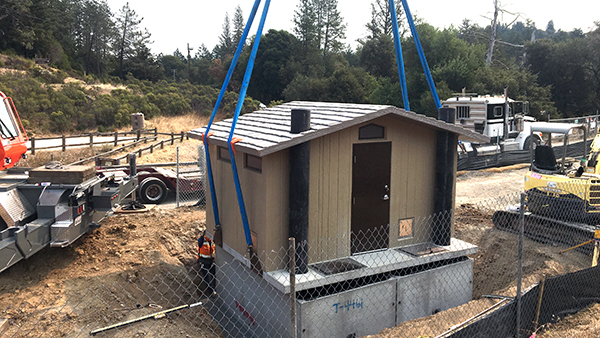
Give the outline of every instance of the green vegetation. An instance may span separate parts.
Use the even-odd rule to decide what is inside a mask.
[[[104,0],[11,0],[0,3],[0,67],[10,69],[0,73],[0,90],[13,97],[28,130],[62,132],[95,128],[104,130],[127,125],[131,113],[142,112],[149,118],[159,115],[171,116],[192,112],[205,115],[211,112],[244,26],[244,17],[239,6],[232,17],[226,15],[217,46],[210,50],[203,43],[195,53],[174,51],[172,55],[155,55],[150,52],[151,33],[141,29],[142,21],[128,4],[114,13]],[[480,27],[465,20],[458,26],[441,30],[421,20],[417,20],[417,29],[441,100],[463,89],[481,94],[501,94],[506,90],[511,98],[530,101],[532,114],[538,116],[542,110],[554,116],[578,116],[596,113],[600,107],[600,23],[590,32],[556,30],[550,21],[544,31],[530,22],[497,23],[494,35],[492,27]],[[347,25],[338,9],[338,0],[302,0],[296,8],[293,32],[270,30],[262,38],[248,92],[243,111],[255,110],[261,101],[266,104],[292,100],[333,101],[403,105],[386,0],[372,0],[372,17],[365,27],[367,37],[355,49],[342,45]],[[437,114],[399,0],[397,9],[411,110],[432,116]],[[221,107],[223,115],[231,115],[235,109],[238,91],[250,53],[251,38],[246,45]],[[108,93],[94,86],[104,83],[127,86]],[[64,84],[68,76],[83,81]],[[491,52],[489,48],[493,35],[495,39]]]

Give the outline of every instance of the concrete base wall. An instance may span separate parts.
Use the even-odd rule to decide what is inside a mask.
[[[472,277],[473,259],[467,259],[462,261],[411,275],[396,277],[380,282],[306,301],[297,300],[298,337],[314,337],[339,338],[354,337],[377,333],[386,328],[394,326],[401,322],[433,314],[470,301],[472,297]],[[218,297],[208,307],[211,314],[221,326],[225,337],[268,337],[291,336],[290,303],[289,294],[285,294],[275,288],[262,277],[252,272],[251,268],[217,246],[216,272]]]
[[[308,301],[298,301],[299,329],[299,336],[312,338],[319,337],[328,338],[337,337],[341,338],[352,337],[358,337],[377,333],[386,328],[391,327],[405,321],[426,316],[466,303],[472,299],[472,277],[473,259],[468,259],[463,261],[415,274],[392,278],[386,281],[323,297]]]
[[[221,326],[225,337],[291,337],[290,301],[289,294],[284,294],[277,290],[262,277],[253,272],[250,268],[224,250],[217,246],[216,262],[216,290],[218,295],[208,307],[210,313]]]
[[[472,300],[473,274],[473,259],[467,259],[467,260],[411,275],[396,277],[397,287],[396,297],[397,301],[396,324],[406,321],[434,314],[441,311],[464,304]]]

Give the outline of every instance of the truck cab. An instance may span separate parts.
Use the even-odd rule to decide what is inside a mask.
[[[489,95],[481,96],[474,93],[462,93],[442,102],[442,106],[456,109],[455,123],[466,128],[490,137],[491,143],[498,152],[528,149],[533,145],[541,143],[541,135],[531,132],[531,124],[536,121],[534,117],[526,115],[529,111],[529,103],[525,101],[515,101],[505,96],[493,96]],[[490,145],[484,145],[482,149],[490,148]],[[475,149],[482,147],[479,145],[473,145]]]

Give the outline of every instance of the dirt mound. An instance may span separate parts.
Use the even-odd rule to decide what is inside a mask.
[[[43,328],[48,337],[60,336],[87,326],[94,328],[128,319],[158,311],[156,306],[150,307],[151,299],[160,294],[163,306],[174,306],[192,299],[197,295],[186,294],[180,290],[193,290],[192,284],[196,282],[183,273],[192,267],[195,260],[196,240],[199,234],[198,226],[205,218],[205,211],[190,207],[174,210],[154,209],[144,214],[118,214],[105,220],[100,228],[76,241],[72,246],[65,248],[48,248],[27,260],[18,263],[0,275],[0,310],[3,318],[10,318],[14,327],[21,327],[20,334],[30,325],[32,330]],[[219,332],[217,327],[201,307],[195,311],[178,315],[179,325],[183,322],[202,320],[194,327],[211,326],[207,332]],[[190,336],[194,336],[198,333],[185,332]]]

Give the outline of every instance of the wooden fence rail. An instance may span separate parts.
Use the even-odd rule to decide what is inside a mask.
[[[155,135],[149,137],[143,138],[131,143],[97,155],[80,160],[68,165],[77,165],[94,161],[96,166],[115,165],[119,165],[124,158],[127,162],[129,159],[127,153],[121,156],[108,158],[111,155],[124,150],[127,148],[138,146],[142,143],[146,143],[150,140],[155,140],[159,137]],[[143,153],[153,153],[155,149],[163,149],[165,145],[173,145],[176,140],[182,143],[184,139],[189,139],[185,133],[181,132],[180,134],[168,133],[163,133],[163,135],[169,135],[170,139],[163,139],[144,147],[134,151],[140,158]]]
[[[32,137],[29,139],[30,143],[28,149],[33,156],[37,150],[60,149],[64,152],[70,147],[76,147],[87,146],[92,147],[98,145],[109,144],[113,144],[114,147],[117,147],[119,142],[136,141],[145,139],[142,135],[152,135],[156,139],[159,135],[168,136],[172,146],[174,143],[175,139],[180,139],[180,143],[185,139],[183,138],[190,139],[183,131],[178,134],[172,133],[159,133],[156,127],[152,129],[109,133],[93,133],[74,135],[65,135],[53,137],[48,137],[38,138]],[[45,140],[61,140],[61,145],[47,146],[42,147],[36,146],[36,141],[42,141]],[[78,138],[82,138],[87,137],[89,138],[89,142],[73,144],[67,144],[67,139]],[[114,136],[113,140],[109,141],[95,141],[95,137],[106,137],[109,136]],[[136,136],[127,138],[126,135],[134,135]],[[125,136],[125,138],[119,138],[119,136]]]

